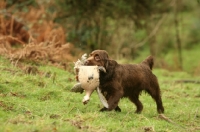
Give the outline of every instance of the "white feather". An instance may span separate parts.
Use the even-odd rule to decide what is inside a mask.
[[[73,63],[75,64],[74,69],[80,68],[79,67],[84,65],[87,58],[87,54],[86,53],[81,56],[81,60],[78,59],[76,62]]]
[[[100,100],[104,106],[104,107],[108,108],[109,106],[106,99],[99,88],[98,86],[97,88],[97,92]]]

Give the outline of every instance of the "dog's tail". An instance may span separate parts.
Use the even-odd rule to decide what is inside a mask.
[[[148,65],[151,70],[152,70],[154,63],[153,56],[149,56],[143,61],[142,62],[142,63]]]

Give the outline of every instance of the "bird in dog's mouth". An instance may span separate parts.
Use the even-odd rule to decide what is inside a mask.
[[[88,103],[90,99],[90,97],[94,90],[96,89],[100,100],[104,106],[104,107],[108,108],[108,104],[107,101],[99,88],[99,71],[101,71],[106,72],[105,68],[101,66],[84,66],[85,61],[87,57],[87,56],[85,53],[83,56],[82,54],[81,60],[79,60],[76,62],[74,67],[76,75],[76,80],[78,81],[77,85],[76,83],[72,89],[72,91],[75,91],[75,89],[84,89],[86,94],[83,99],[82,101],[84,105]]]

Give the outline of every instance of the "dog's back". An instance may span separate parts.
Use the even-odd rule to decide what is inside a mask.
[[[151,84],[156,84],[159,88],[156,76],[153,74],[151,70],[152,70],[154,62],[153,63],[153,58],[154,57],[150,56],[145,59],[145,60],[138,64],[119,64],[116,62],[115,66],[109,65],[114,62],[110,62],[108,67],[107,68],[108,73],[109,71],[111,72],[103,77],[107,77],[107,75],[111,76],[112,74],[112,79],[120,81],[124,91],[124,95],[122,96],[128,97],[133,95],[136,94],[138,95],[142,90],[148,91],[149,88]]]

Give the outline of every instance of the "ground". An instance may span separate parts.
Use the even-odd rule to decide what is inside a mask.
[[[123,112],[117,112],[113,111],[109,112],[99,112],[99,108],[103,107],[95,91],[92,95],[90,102],[86,105],[81,104],[84,94],[76,93],[69,91],[76,82],[74,78],[73,67],[71,71],[64,70],[56,67],[42,64],[38,65],[24,64],[24,67],[29,66],[34,66],[38,71],[34,74],[27,72],[11,63],[8,59],[1,57],[0,60],[0,125],[1,123],[0,131],[33,131],[37,132],[54,131],[70,131],[74,132],[79,131],[98,132],[117,131],[115,132],[128,131],[162,132],[189,131],[200,131],[200,107],[199,103],[200,99],[200,85],[195,83],[175,82],[178,80],[186,79],[195,80],[199,80],[199,77],[192,76],[184,72],[171,72],[166,70],[154,69],[153,71],[158,77],[162,93],[163,102],[165,109],[164,115],[159,115],[156,110],[156,104],[148,94],[144,93],[139,97],[144,106],[144,109],[141,114],[135,114],[134,112],[136,108],[129,100],[125,98],[121,100],[119,105]]]

